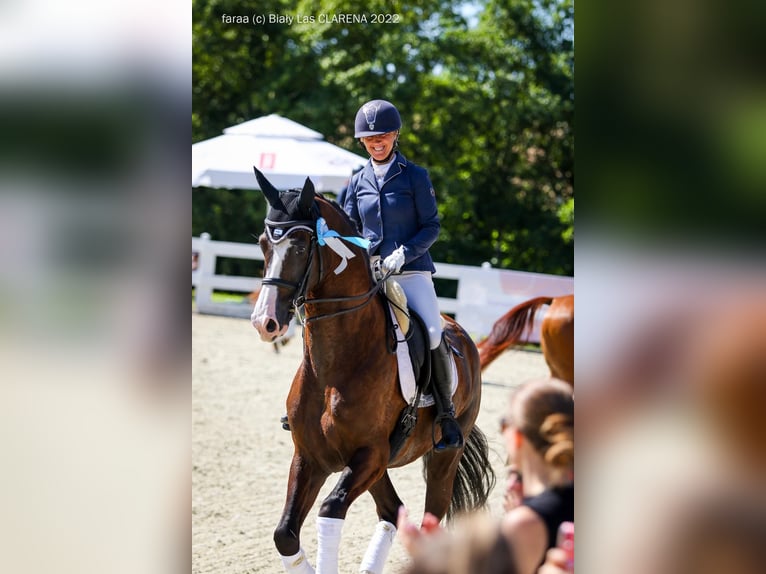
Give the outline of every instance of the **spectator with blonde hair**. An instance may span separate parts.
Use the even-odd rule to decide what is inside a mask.
[[[520,505],[506,513],[501,524],[501,530],[514,549],[518,573],[533,574],[543,563],[548,549],[555,548],[558,528],[563,521],[574,521],[574,404],[571,386],[557,379],[534,380],[517,388],[511,396],[508,413],[500,423],[510,461],[521,475],[523,494]]]
[[[502,565],[500,571],[510,574],[532,574],[538,571],[553,574],[569,572],[563,551],[556,547],[558,531],[561,522],[574,522],[574,404],[571,386],[556,378],[527,382],[512,392],[507,415],[501,420],[501,431],[505,440],[510,462],[515,469],[515,484],[521,484],[517,505],[507,510],[499,526],[485,516],[473,520],[466,536],[466,528],[458,528],[453,536],[441,528],[436,517],[427,513],[420,528],[409,521],[406,508],[400,507],[396,534],[414,561],[407,574],[450,574],[457,572],[495,573],[489,563]],[[450,541],[458,545],[452,550],[445,549]],[[483,519],[485,526],[478,527]]]

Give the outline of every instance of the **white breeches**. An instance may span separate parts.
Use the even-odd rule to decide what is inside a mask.
[[[408,305],[418,313],[423,320],[427,328],[430,342],[430,349],[435,349],[440,345],[442,333],[441,316],[431,273],[426,271],[408,271],[393,277],[400,284],[407,297]]]

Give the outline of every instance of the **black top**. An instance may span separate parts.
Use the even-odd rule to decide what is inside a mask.
[[[567,521],[574,521],[574,486],[572,484],[546,490],[536,496],[524,498],[522,504],[532,509],[545,523],[548,534],[548,549],[556,546],[558,529],[561,523]]]

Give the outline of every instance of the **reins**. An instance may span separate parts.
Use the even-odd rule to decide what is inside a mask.
[[[339,297],[324,298],[304,299],[303,304],[310,304],[337,303],[353,301],[366,298],[366,300],[356,306],[329,313],[322,314],[304,318],[303,322],[304,324],[319,320],[338,316],[362,309],[372,301],[375,294],[379,292],[385,280],[390,273],[385,277],[375,284],[365,293],[359,295]]]

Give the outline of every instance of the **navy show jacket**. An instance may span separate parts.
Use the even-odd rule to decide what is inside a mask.
[[[386,175],[383,185],[379,188],[370,159],[363,169],[352,177],[345,194],[342,207],[356,224],[362,236],[370,241],[369,251],[371,255],[378,255],[385,258],[400,246],[404,245],[405,263],[401,271],[436,271],[428,249],[438,238],[440,226],[434,190],[427,172],[424,168],[408,161],[400,152],[396,152],[395,158]]]

